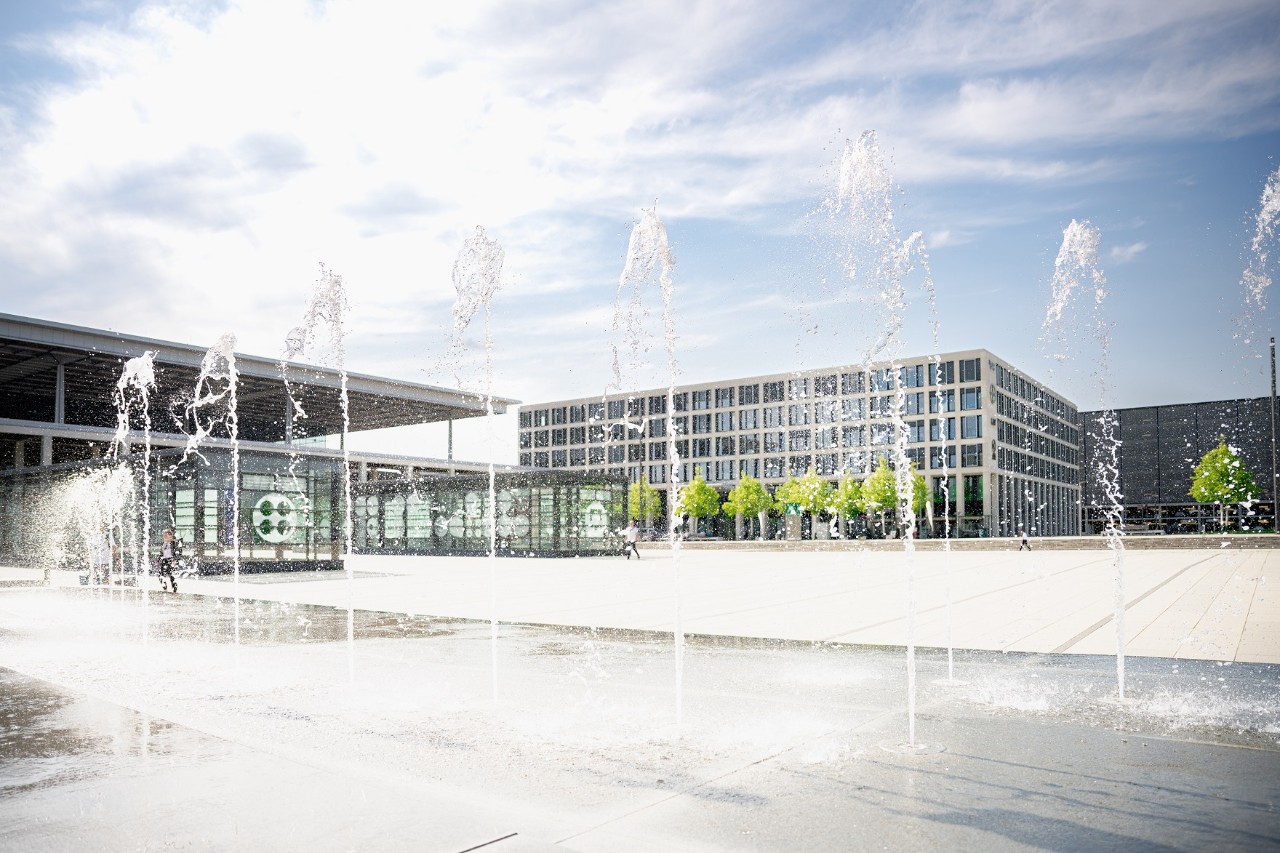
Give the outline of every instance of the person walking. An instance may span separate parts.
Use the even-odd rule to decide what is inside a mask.
[[[629,561],[633,552],[639,561],[638,543],[640,532],[634,519],[631,519],[625,531],[625,543],[624,552]]]
[[[1019,551],[1026,550],[1031,550],[1031,546],[1029,544],[1029,538],[1026,529],[1020,525],[1019,527],[1020,531],[1020,542]]]
[[[159,562],[159,573],[162,590],[170,590],[175,593],[177,592],[176,579],[174,575],[174,569],[180,554],[180,545],[175,541],[173,528],[168,528],[163,531],[162,538],[161,552]]]

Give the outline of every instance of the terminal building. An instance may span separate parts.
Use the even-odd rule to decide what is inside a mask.
[[[1082,442],[1077,409],[1071,402],[986,350],[977,349],[865,366],[839,366],[676,386],[668,412],[668,389],[643,390],[522,406],[518,426],[520,465],[611,476],[658,485],[668,481],[668,433],[673,431],[681,483],[698,474],[724,493],[745,473],[772,487],[811,468],[834,483],[846,474],[862,479],[874,468],[880,455],[891,459],[895,437],[893,416],[901,393],[901,417],[907,454],[932,489],[934,534],[941,535],[943,494],[949,494],[952,536],[1014,536],[1022,525],[1036,535],[1072,535],[1080,533]]]
[[[217,572],[234,564],[252,570],[336,567],[345,548],[347,476],[352,483],[352,539],[357,550],[390,553],[484,553],[489,548],[489,465],[446,458],[414,457],[344,450],[344,386],[348,432],[484,416],[486,399],[471,393],[312,366],[235,353],[235,417],[208,417],[209,435],[188,453],[189,437],[196,433],[191,406],[208,350],[197,346],[0,314],[0,562],[16,565],[83,565],[100,534],[110,538],[118,565],[153,551],[161,529],[171,526],[204,572]],[[591,553],[614,547],[611,533],[621,525],[624,484],[562,472],[530,472],[508,466],[496,470],[496,538],[506,552],[525,554]],[[144,407],[116,391],[128,362],[150,352],[155,380]],[[502,413],[516,400],[493,398],[494,412]],[[150,530],[152,543],[141,543],[142,530]]]
[[[1231,525],[1251,529],[1275,527],[1275,491],[1272,481],[1273,449],[1276,436],[1271,397],[1253,398],[1118,409],[1114,411],[1113,435],[1119,442],[1119,489],[1122,496],[1125,529],[1130,532],[1198,533],[1218,528],[1218,507],[1196,503],[1189,494],[1193,469],[1222,439],[1237,450],[1260,491],[1256,503],[1244,510],[1243,516],[1233,510]],[[1099,447],[1104,411],[1081,412],[1081,429],[1085,461],[1085,532],[1100,532],[1105,525],[1104,510],[1106,499],[1099,477]]]

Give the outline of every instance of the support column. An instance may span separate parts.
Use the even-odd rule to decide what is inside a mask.
[[[45,435],[41,437],[41,466],[48,466],[53,464],[53,435]]]
[[[23,441],[16,441],[14,444],[14,468],[20,469],[25,467],[25,440]]]
[[[56,366],[55,377],[55,389],[54,422],[58,424],[65,424],[65,368],[63,363],[59,362]]]

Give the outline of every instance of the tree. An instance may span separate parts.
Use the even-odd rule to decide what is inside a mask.
[[[1244,504],[1257,499],[1258,491],[1253,475],[1245,468],[1237,450],[1226,445],[1224,437],[1220,437],[1219,445],[1207,453],[1193,470],[1190,496],[1198,502],[1218,504],[1220,525],[1225,529],[1226,521],[1226,509],[1229,504]]]
[[[742,474],[738,484],[730,491],[722,507],[724,513],[739,518],[744,516],[755,515],[759,518],[761,539],[763,540],[767,524],[767,516],[773,505],[773,500],[766,488],[760,481],[748,475]]]
[[[817,475],[815,470],[811,465],[804,475],[798,478],[790,477],[775,490],[775,506],[779,512],[785,512],[787,504],[797,504],[802,513],[809,513],[816,522],[818,514],[828,511],[832,492],[831,485]]]
[[[653,518],[657,515],[660,508],[660,498],[659,491],[648,482],[647,477],[642,477],[641,481],[632,483],[628,490],[628,518],[635,520],[645,519],[646,526],[651,524]]]
[[[865,510],[879,515],[881,534],[885,533],[885,514],[887,510],[897,506],[898,501],[896,476],[884,456],[880,456],[876,468],[862,484],[862,494]]]
[[[850,474],[845,474],[831,497],[829,506],[832,512],[836,513],[840,520],[842,536],[849,519],[865,512],[861,481],[854,479]]]
[[[697,534],[697,519],[715,514],[720,510],[721,504],[719,493],[703,480],[702,476],[699,472],[688,485],[681,491],[677,506],[677,515],[688,515],[692,520],[691,533]]]

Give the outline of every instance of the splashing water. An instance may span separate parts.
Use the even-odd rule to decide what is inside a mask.
[[[1242,338],[1245,345],[1251,344],[1257,332],[1256,325],[1258,315],[1263,314],[1267,308],[1267,296],[1272,280],[1269,270],[1280,229],[1280,168],[1276,169],[1265,184],[1255,221],[1255,230],[1250,249],[1250,261],[1243,274],[1241,282],[1243,290],[1244,311],[1236,324],[1239,330],[1235,337]]]
[[[454,328],[450,351],[459,354],[464,346],[464,335],[477,313],[483,308],[485,332],[485,360],[483,386],[487,425],[491,442],[494,434],[493,421],[494,415],[492,391],[493,345],[491,322],[492,299],[500,287],[501,273],[505,252],[497,241],[486,236],[483,227],[477,226],[475,234],[464,242],[453,267],[453,280],[457,294],[453,314]],[[488,554],[490,571],[491,649],[492,690],[495,707],[498,701],[498,641],[496,540],[497,534],[497,501],[493,455],[489,452],[487,521],[488,531]]]
[[[676,445],[675,414],[675,387],[679,374],[676,352],[676,336],[672,307],[674,258],[669,245],[665,226],[657,215],[655,209],[645,210],[640,221],[634,226],[629,239],[626,262],[617,286],[612,327],[612,384],[605,394],[650,386],[640,378],[655,368],[649,361],[650,342],[657,336],[646,333],[645,321],[649,314],[643,296],[651,287],[656,272],[662,306],[662,338],[665,342],[667,393],[666,399],[668,472],[667,527],[670,550],[674,605],[673,629],[675,664],[676,724],[681,725],[683,717],[683,675],[684,637],[682,625],[682,590],[679,566],[680,550],[677,509],[682,499],[681,464]],[[621,419],[608,427],[620,426],[624,441],[630,431],[645,432],[650,421],[644,410],[633,416],[632,407],[638,398],[629,398]]]
[[[893,462],[899,518],[904,528],[907,592],[907,677],[908,747],[916,750],[915,723],[916,675],[914,633],[916,602],[914,567],[915,536],[918,524],[915,509],[915,469],[907,453],[907,427],[904,416],[906,391],[901,380],[901,335],[909,305],[906,283],[912,274],[919,272],[932,309],[930,317],[936,350],[938,327],[935,294],[922,235],[917,231],[903,237],[896,223],[894,197],[898,191],[880,152],[875,131],[864,131],[857,141],[847,140],[841,158],[836,192],[824,199],[821,210],[837,224],[842,237],[844,273],[852,291],[871,295],[871,304],[878,307],[873,335],[862,356],[864,371],[870,373],[872,363],[888,361],[895,390],[891,424],[895,441]]]
[[[1103,304],[1108,294],[1106,278],[1096,262],[1101,233],[1087,221],[1072,220],[1063,233],[1063,240],[1056,260],[1049,303],[1043,325],[1042,339],[1054,348],[1051,357],[1061,365],[1078,349],[1079,313],[1091,318],[1090,331],[1096,353],[1092,375],[1099,393],[1100,408],[1099,431],[1095,436],[1097,449],[1091,462],[1095,467],[1096,481],[1101,484],[1104,499],[1099,508],[1104,515],[1106,542],[1113,556],[1114,572],[1114,619],[1117,647],[1116,657],[1118,698],[1125,699],[1125,591],[1123,507],[1119,481],[1119,440],[1116,434],[1116,413],[1110,406],[1110,324],[1105,318]],[[1091,287],[1093,304],[1076,307],[1077,302],[1087,299]]]
[[[235,336],[229,333],[224,335],[208,350],[203,358],[195,386],[194,395],[186,410],[194,429],[188,436],[183,456],[184,460],[194,455],[207,462],[199,452],[200,443],[211,439],[213,429],[219,424],[225,425],[231,442],[231,490],[230,497],[231,519],[230,529],[233,564],[233,595],[235,602],[235,642],[240,643],[240,463],[238,429],[237,396],[239,377],[234,350],[236,342]]]
[[[143,355],[127,360],[116,385],[115,396],[117,408],[117,428],[112,443],[112,455],[119,460],[122,453],[127,455],[129,451],[128,437],[131,429],[131,410],[137,408],[141,413],[143,421],[144,453],[141,468],[143,483],[142,494],[141,545],[136,550],[135,573],[141,588],[141,577],[146,576],[149,557],[151,530],[150,496],[151,492],[151,421],[149,401],[149,394],[156,386],[153,351],[146,351]]]
[[[303,492],[295,473],[298,455],[292,447],[293,433],[307,414],[292,392],[288,380],[288,362],[310,351],[316,342],[317,330],[323,327],[328,331],[329,358],[340,375],[340,405],[343,422],[341,444],[343,455],[344,510],[344,566],[347,577],[347,611],[349,680],[354,682],[354,581],[352,561],[353,545],[353,515],[349,441],[350,424],[348,382],[345,360],[345,321],[348,305],[342,277],[333,273],[322,264],[301,325],[291,330],[286,338],[284,354],[280,366],[286,392],[290,400],[290,418],[286,428],[291,446],[289,476],[297,491]],[[309,499],[303,496],[304,512],[310,513]]]

